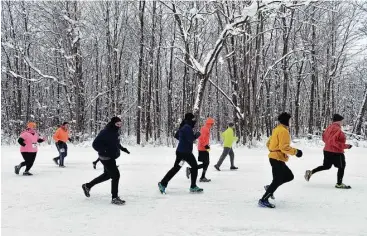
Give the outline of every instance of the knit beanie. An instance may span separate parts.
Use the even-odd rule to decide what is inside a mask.
[[[112,117],[110,121],[110,123],[113,123],[114,124],[118,122],[121,122],[121,119],[119,117],[115,116],[116,117]]]
[[[186,113],[184,119],[185,120],[192,120],[196,117],[192,114],[194,113]]]
[[[278,121],[282,124],[286,126],[289,126],[289,121],[291,117],[291,115],[289,113],[285,112],[281,113],[278,117]]]
[[[334,114],[332,118],[332,121],[335,122],[344,120],[344,117],[338,114]]]

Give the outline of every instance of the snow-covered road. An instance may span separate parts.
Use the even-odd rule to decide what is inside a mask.
[[[337,168],[314,175],[308,183],[303,178],[304,170],[313,168],[322,163],[322,149],[314,147],[303,147],[304,157],[300,159],[292,158],[288,163],[295,176],[294,181],[279,188],[275,195],[277,209],[265,209],[257,206],[257,202],[264,192],[263,186],[271,182],[271,172],[266,149],[235,148],[235,161],[239,171],[229,171],[229,158],[224,162],[221,173],[214,170],[213,165],[219,158],[221,151],[221,146],[212,146],[211,162],[207,175],[213,181],[209,183],[197,183],[205,192],[201,194],[189,194],[189,181],[182,170],[173,178],[167,189],[167,195],[160,195],[156,184],[172,166],[175,157],[173,148],[161,147],[130,147],[131,155],[124,154],[117,160],[121,174],[120,185],[120,196],[128,202],[125,206],[117,206],[110,204],[110,181],[92,188],[90,199],[85,197],[80,186],[103,172],[101,164],[94,170],[91,163],[97,156],[93,149],[70,145],[69,154],[65,162],[67,168],[61,169],[54,165],[51,159],[58,154],[53,146],[41,146],[34,166],[31,171],[35,176],[14,175],[14,168],[22,159],[17,147],[2,147],[1,153],[2,189],[2,235],[25,236],[44,236],[56,235],[85,236],[122,235],[127,236],[142,235],[146,236],[167,235],[183,236],[194,235],[212,236],[227,235],[265,235],[269,236],[324,235],[337,236],[367,235],[367,149],[357,148],[346,151],[347,165],[344,182],[352,186],[351,190],[334,189]]]

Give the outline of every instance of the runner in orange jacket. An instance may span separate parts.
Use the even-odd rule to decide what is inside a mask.
[[[213,118],[209,118],[206,120],[206,124],[202,127],[200,131],[201,135],[198,139],[198,161],[203,163],[199,165],[198,164],[198,169],[203,169],[202,175],[199,181],[202,182],[209,182],[212,180],[206,178],[205,175],[209,165],[209,158],[210,144],[209,146],[210,138],[210,130],[213,125],[214,125],[215,121]],[[191,173],[191,168],[187,166],[186,173],[188,179]]]
[[[53,137],[56,146],[60,156],[53,158],[53,160],[57,166],[58,165],[63,168],[65,167],[64,164],[64,160],[67,155],[67,150],[68,148],[66,142],[68,141],[72,141],[72,140],[69,136],[69,124],[68,122],[64,122],[56,131]]]

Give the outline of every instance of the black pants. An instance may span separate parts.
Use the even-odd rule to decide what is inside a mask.
[[[202,164],[198,165],[198,169],[201,169],[202,167],[203,170],[201,178],[205,178],[205,175],[207,170],[210,163],[209,158],[209,152],[207,151],[199,151],[198,157],[198,161],[202,162]]]
[[[20,167],[26,166],[25,172],[28,172],[31,168],[33,165],[37,154],[36,152],[32,153],[28,152],[21,152],[22,156],[23,156],[24,162],[22,162],[20,163]]]
[[[64,143],[59,144],[55,144],[59,153],[59,156],[55,158],[58,162],[60,167],[61,166],[64,166],[64,159],[65,159],[67,155],[67,151],[68,149],[67,144],[63,142]]]
[[[285,162],[280,161],[270,158],[269,159],[270,163],[272,167],[273,180],[263,197],[263,199],[267,199],[276,191],[278,187],[285,183],[292,181],[294,178],[294,176],[292,172],[288,167]]]
[[[116,165],[116,160],[114,159],[110,159],[112,160],[100,160],[104,167],[104,173],[85,185],[89,188],[93,188],[92,187],[98,184],[106,181],[110,179],[112,179],[111,184],[111,190],[112,198],[114,198],[118,197],[118,188],[120,176],[120,173]]]
[[[191,188],[196,187],[196,183],[198,172],[198,167],[197,162],[195,156],[191,153],[186,153],[176,152],[176,159],[174,165],[168,172],[161,181],[161,184],[166,187],[167,187],[168,183],[179,171],[183,165],[185,161],[191,166]]]
[[[98,157],[93,163],[97,164],[100,160]]]
[[[316,168],[312,170],[312,174],[322,171],[330,169],[332,166],[333,164],[337,169],[338,167],[337,178],[337,184],[342,184],[343,180],[344,172],[346,166],[345,155],[342,153],[336,153],[325,151],[324,152],[324,158],[323,165]]]

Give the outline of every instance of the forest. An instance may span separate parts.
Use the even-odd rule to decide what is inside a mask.
[[[168,145],[173,144],[173,134],[186,112],[193,112],[202,125],[207,117],[214,117],[213,139],[220,140],[220,134],[230,122],[234,122],[242,144],[250,145],[255,141],[270,135],[279,113],[286,111],[292,114],[291,134],[295,137],[310,137],[319,136],[323,129],[330,123],[332,114],[338,113],[344,116],[346,130],[355,137],[364,138],[367,134],[367,2],[359,1],[262,1],[1,1],[1,117],[2,137],[17,137],[28,121],[35,121],[43,134],[51,135],[58,125],[65,121],[70,121],[72,134],[79,142],[94,137],[113,115],[119,115],[123,121],[122,133],[127,137],[133,137],[137,145],[150,143]]]

